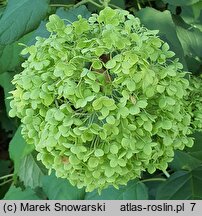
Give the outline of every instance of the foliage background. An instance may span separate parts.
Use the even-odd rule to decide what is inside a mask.
[[[19,43],[31,45],[35,42],[35,37],[40,36],[47,37],[48,35],[45,26],[49,15],[55,13],[61,17],[71,21],[75,21],[80,13],[84,18],[88,18],[92,12],[99,12],[100,8],[95,5],[100,0],[84,0],[80,1],[74,0],[0,0],[0,199],[62,199],[66,200],[77,199],[126,199],[130,200],[141,199],[202,199],[202,133],[194,133],[195,143],[193,148],[182,151],[176,151],[174,161],[170,163],[167,176],[163,173],[159,171],[151,175],[144,173],[140,180],[136,179],[129,182],[127,186],[122,187],[118,190],[111,187],[103,191],[101,195],[94,191],[90,193],[85,193],[83,189],[78,189],[70,185],[67,180],[56,178],[54,173],[48,175],[46,170],[41,163],[36,160],[36,153],[33,149],[33,145],[27,145],[21,135],[20,130],[20,123],[18,119],[12,119],[8,117],[8,111],[10,110],[8,97],[10,92],[13,88],[11,81],[14,75],[21,72],[21,64],[24,60],[20,53],[23,48]],[[184,71],[189,71],[196,76],[201,73],[202,65],[202,0],[111,0],[110,5],[113,8],[120,8],[128,10],[133,14],[138,17],[148,29],[159,29],[159,36],[169,44],[171,48],[184,66]]]

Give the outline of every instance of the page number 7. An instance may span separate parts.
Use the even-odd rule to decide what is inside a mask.
[[[191,211],[193,211],[196,204],[197,203],[190,203],[192,206]]]

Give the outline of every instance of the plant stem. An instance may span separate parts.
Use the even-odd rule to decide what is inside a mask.
[[[4,181],[4,182],[0,184],[0,186],[2,186],[14,180],[12,179],[8,179],[10,180]]]
[[[8,178],[13,176],[15,174],[10,174],[0,177],[0,180]]]
[[[103,6],[97,3],[92,0],[83,0],[74,5],[74,7],[77,7],[84,4],[89,3],[90,3],[100,8],[104,7]]]
[[[67,7],[68,8],[74,6],[74,4],[67,4],[69,5],[63,4],[50,4],[50,7]]]
[[[141,10],[141,6],[138,0],[137,1],[138,10]]]
[[[165,169],[163,172],[168,179],[170,176],[170,175]]]
[[[148,0],[148,3],[151,8],[152,6],[152,5],[150,1],[151,0]]]
[[[157,181],[166,181],[166,179],[164,178],[152,178],[148,179],[141,180],[141,182],[143,182],[144,184],[144,182]]]
[[[113,4],[109,4],[109,6],[114,8],[117,9],[123,9],[118,6]]]

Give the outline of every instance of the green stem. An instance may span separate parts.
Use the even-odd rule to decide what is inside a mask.
[[[111,0],[103,0],[102,3],[103,1],[102,5],[103,3],[104,8],[108,7],[108,5],[110,1]]]
[[[14,174],[10,174],[0,177],[0,180],[5,179],[11,177],[13,177]]]
[[[163,170],[163,172],[168,179],[170,176],[170,174],[165,170]]]
[[[122,8],[118,6],[113,4],[109,4],[110,7],[117,9],[121,9],[122,11]]]
[[[157,181],[166,181],[166,179],[164,178],[152,178],[148,179],[141,180],[141,182],[143,182],[144,184],[144,182]]]
[[[10,180],[4,181],[4,182],[0,184],[0,187],[14,180],[12,179],[8,179]]]
[[[83,0],[74,5],[74,7],[77,7],[84,4],[89,3],[90,3],[98,7],[99,8],[103,8],[103,6],[97,3],[92,0]]]
[[[65,7],[69,8],[74,6],[74,4],[67,4],[69,5],[63,4],[50,4],[50,7]]]
[[[148,0],[148,3],[151,8],[152,6],[152,5],[150,1],[151,0]]]
[[[138,0],[137,1],[137,5],[139,10],[141,10],[141,6]]]

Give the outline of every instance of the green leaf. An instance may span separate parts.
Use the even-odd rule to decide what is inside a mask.
[[[144,200],[148,199],[148,195],[146,186],[144,184],[137,180],[132,180],[131,182],[130,180],[126,186],[122,186],[118,189],[113,188],[115,187],[110,187],[102,191],[101,195],[98,194],[97,191],[94,191],[90,193],[86,193],[85,200]]]
[[[41,187],[42,185],[42,178],[44,175],[44,174],[43,170],[45,169],[43,165],[37,161],[36,160],[33,155],[34,154],[29,154],[21,160],[21,163],[20,168],[18,172],[19,177],[22,182],[23,180],[23,182],[26,187],[30,186],[32,188]]]
[[[192,56],[197,57],[195,56],[202,57],[202,51],[201,53],[202,47],[202,39],[201,41],[202,36],[202,32],[199,30],[195,28],[190,29],[185,29],[179,26],[176,27],[177,33],[177,34],[184,50],[185,55]]]
[[[9,150],[10,158],[13,160],[14,164],[14,173],[18,173],[21,163],[24,157],[29,154],[29,153],[33,151],[34,147],[35,146],[26,143],[21,134],[21,127],[19,127],[14,136],[9,144]]]
[[[202,132],[196,132],[194,135],[195,141],[193,147],[188,149],[190,155],[195,158],[201,161],[202,163],[202,141],[201,143],[202,137]]]
[[[199,159],[198,159],[194,157],[188,152],[181,151],[177,150],[179,151],[175,151],[174,160],[170,163],[170,167],[174,169],[175,170],[185,170],[190,171],[198,167],[202,164],[202,156],[200,161]]]
[[[30,0],[19,0],[17,1],[13,0],[9,0],[7,6],[1,19],[0,20],[0,27],[1,25],[0,34],[0,44],[4,45],[9,44],[20,38],[20,37],[36,28],[40,22],[45,16],[48,10],[48,6],[49,0],[38,0],[34,1]]]
[[[48,197],[49,200],[80,200],[84,199],[85,194],[84,189],[78,189],[77,187],[73,187],[68,181],[67,179],[57,178],[53,172],[50,176],[44,176],[42,182],[43,182],[43,186],[42,187],[44,191]]]
[[[0,74],[4,72],[11,71],[15,71],[15,68],[19,66],[22,61],[24,60],[20,55],[21,52],[24,47],[18,44],[21,43],[25,43],[29,40],[30,40],[32,33],[30,33],[21,38],[17,41],[13,43],[2,48],[0,58]]]
[[[73,22],[78,20],[78,15],[80,15],[84,18],[88,19],[91,15],[91,14],[86,7],[87,6],[82,5],[81,6],[67,10],[66,10],[63,8],[61,8],[57,9],[56,13],[60,18],[65,19],[66,23],[68,23]]]
[[[193,135],[195,139],[194,142],[194,144],[192,148],[188,148],[183,151],[176,151],[175,154],[174,159],[170,164],[171,168],[172,168],[175,170],[186,170],[190,171],[198,167],[202,164],[202,141],[201,143],[202,137],[202,133],[200,132],[198,132]]]
[[[164,3],[166,3],[176,6],[178,6],[191,5],[200,1],[201,0],[163,0]]]
[[[0,177],[8,174],[11,172],[11,161],[9,160],[0,160],[0,166],[1,168],[0,173]]]
[[[50,34],[50,31],[49,33],[46,27],[46,23],[48,22],[44,21],[41,21],[41,22],[37,29],[36,29],[32,32],[31,37],[27,43],[25,43],[29,46],[34,45],[36,42],[36,37],[39,37],[48,38]]]
[[[12,185],[9,189],[4,198],[4,200],[40,200],[40,199],[32,189],[28,187],[23,190],[19,187],[16,187]]]
[[[182,47],[176,33],[176,27],[172,19],[171,13],[167,10],[161,12],[152,8],[145,8],[140,10],[137,14],[143,24],[149,29],[155,30],[159,30],[160,37],[166,41],[167,41],[172,51],[174,51],[179,58],[182,64],[186,67],[186,63],[184,59],[184,56]]]
[[[11,108],[10,107],[10,99],[7,99],[7,97],[12,96],[8,93],[14,89],[14,87],[11,83],[11,81],[13,78],[13,76],[14,74],[10,72],[6,72],[1,74],[0,75],[0,87],[1,85],[4,89],[4,97],[6,108],[7,113],[9,112]]]
[[[180,17],[188,24],[194,27],[195,28],[201,29],[199,30],[202,31],[202,15],[201,11],[202,7],[202,1],[200,1],[196,3],[191,6],[184,6],[181,8],[182,10],[180,14]]]
[[[202,177],[202,166],[199,167],[189,172],[187,171],[178,171],[171,175],[169,179],[166,182],[162,183],[157,192],[156,199],[163,200],[195,200],[202,199],[202,189],[201,185]]]

